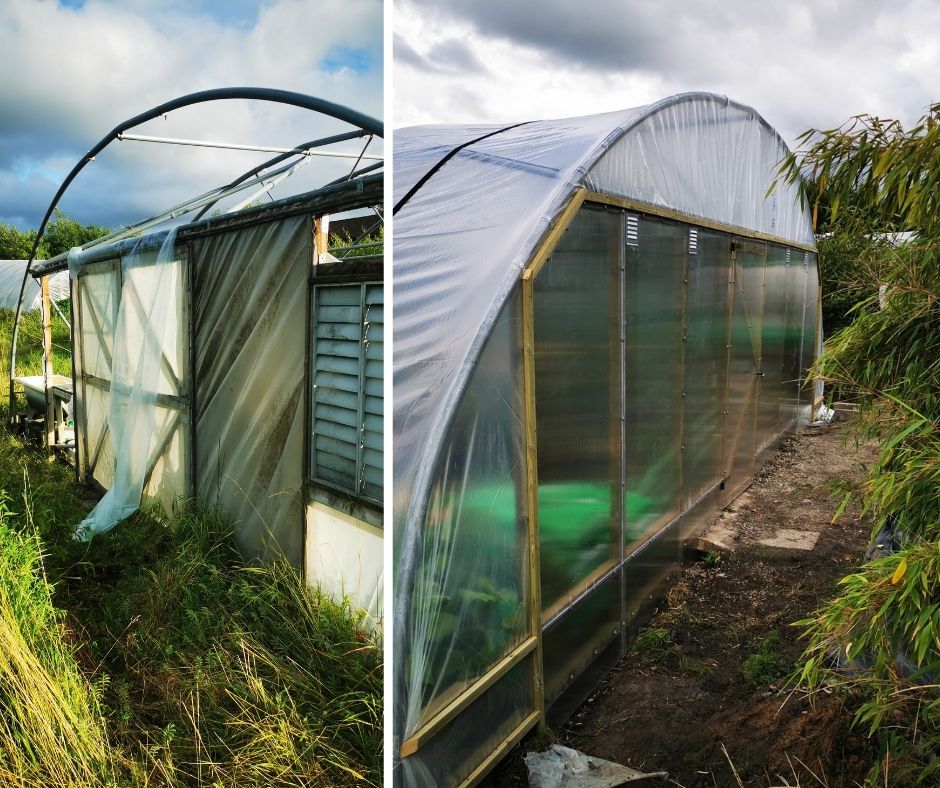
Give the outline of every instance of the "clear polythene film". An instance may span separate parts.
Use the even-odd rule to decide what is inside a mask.
[[[688,100],[665,100],[618,140],[592,167],[584,183],[594,191],[628,198],[685,214],[811,246],[815,240],[794,186],[781,183],[771,191],[779,165],[789,152],[785,143],[755,111],[719,96],[694,95]]]
[[[77,537],[84,539],[107,531],[139,508],[144,487],[164,446],[161,440],[160,422],[165,421],[158,399],[160,394],[178,394],[172,388],[172,380],[179,377],[175,371],[172,349],[178,347],[180,334],[185,328],[180,318],[181,288],[180,262],[175,251],[175,229],[163,235],[144,237],[121,260],[121,295],[111,339],[110,390],[108,398],[107,425],[114,461],[113,479],[105,495],[76,529]],[[154,243],[160,244],[154,260]]]
[[[0,260],[0,308],[15,310],[27,264],[26,260]],[[40,309],[41,303],[40,285],[38,281],[31,277],[27,279],[22,302],[22,311],[28,312]],[[50,276],[50,297],[53,302],[70,298],[68,273],[63,271]]]
[[[517,295],[499,321],[481,358],[479,369],[460,406],[435,479],[412,582],[409,607],[403,619],[408,629],[407,650],[396,656],[405,666],[405,682],[395,701],[404,717],[404,740],[412,736],[447,704],[457,698],[529,636],[526,507],[521,378],[521,342]],[[417,775],[428,756],[423,747],[405,761],[406,772]],[[468,754],[454,751],[450,759],[455,765]],[[532,707],[516,711],[530,714]]]

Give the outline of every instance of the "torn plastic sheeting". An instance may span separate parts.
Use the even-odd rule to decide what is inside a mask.
[[[609,788],[630,784],[643,785],[664,782],[668,775],[666,772],[642,773],[623,765],[593,757],[570,748],[555,744],[545,752],[529,752],[525,758],[531,788]]]
[[[172,228],[163,240],[154,266],[146,265],[150,280],[145,287],[140,287],[138,272],[149,262],[154,240],[151,236],[142,237],[131,253],[122,258],[123,286],[113,338],[111,387],[108,402],[108,425],[110,442],[115,458],[114,480],[104,497],[76,528],[75,538],[87,542],[93,535],[107,532],[139,508],[144,485],[156,439],[156,405],[161,376],[161,363],[171,330],[177,324],[170,316],[178,293],[179,265],[174,263],[176,231]],[[73,255],[69,253],[70,270],[73,263]]]

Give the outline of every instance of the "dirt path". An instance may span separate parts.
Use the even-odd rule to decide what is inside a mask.
[[[831,523],[838,501],[829,490],[836,479],[859,479],[875,457],[872,447],[855,448],[854,442],[844,440],[844,428],[839,425],[809,429],[776,452],[749,489],[718,522],[718,537],[731,543],[732,551],[706,554],[705,560],[688,565],[649,627],[641,633],[634,648],[555,738],[568,746],[645,771],[668,771],[671,783],[687,787],[736,785],[728,757],[745,785],[851,786],[863,778],[873,759],[867,739],[849,728],[849,717],[834,697],[825,696],[812,707],[803,695],[782,696],[778,691],[781,678],[792,669],[803,648],[791,623],[807,616],[831,595],[836,582],[858,564],[869,540],[870,523],[851,511]],[[522,744],[491,777],[491,785],[520,786],[526,783]]]

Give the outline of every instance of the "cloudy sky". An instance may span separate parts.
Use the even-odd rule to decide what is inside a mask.
[[[774,3],[749,0],[541,0],[515,3],[502,0],[396,0],[394,30],[395,127],[429,123],[514,121],[579,115],[638,106],[681,91],[702,90],[725,94],[758,110],[791,143],[804,129],[836,127],[852,115],[865,112],[913,122],[940,96],[940,4],[934,0],[791,0]]]
[[[383,9],[381,0],[0,0],[0,220],[24,228],[37,226],[59,184],[81,155],[121,121],[177,96],[209,88],[232,86],[262,86],[298,91],[340,103],[379,119],[383,117]],[[125,141],[114,143],[81,173],[60,206],[80,221],[114,227],[149,216],[237,176],[273,154],[220,151]],[[258,102],[217,102],[178,111],[135,130],[144,134],[286,147],[351,128],[343,123],[321,119],[303,110]],[[317,158],[297,179],[308,188],[343,174],[353,163]],[[297,191],[290,180],[274,191],[277,197]],[[351,141],[334,150],[360,149]],[[382,152],[381,143],[369,152]]]

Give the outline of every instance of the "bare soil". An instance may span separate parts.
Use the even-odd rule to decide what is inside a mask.
[[[805,430],[801,436],[787,440],[760,471],[751,487],[722,514],[716,526],[730,549],[701,553],[701,560],[688,562],[647,629],[641,633],[631,653],[619,663],[562,730],[554,732],[552,740],[600,758],[615,761],[642,771],[667,771],[671,784],[694,788],[702,786],[853,786],[863,780],[874,759],[872,745],[863,732],[851,729],[851,714],[834,695],[822,695],[811,701],[802,693],[783,689],[784,679],[798,662],[803,646],[793,622],[807,617],[833,594],[837,581],[860,563],[870,538],[871,523],[850,509],[833,523],[840,496],[832,495],[832,483],[841,479],[861,479],[875,458],[874,446],[856,446],[841,423]],[[526,786],[525,751],[547,747],[546,739],[532,736],[515,749],[489,777],[488,785]],[[759,541],[780,536],[780,530],[819,533],[811,550],[768,546]],[[758,677],[744,666],[749,656],[764,650],[770,663]],[[799,543],[799,532],[787,536]]]

